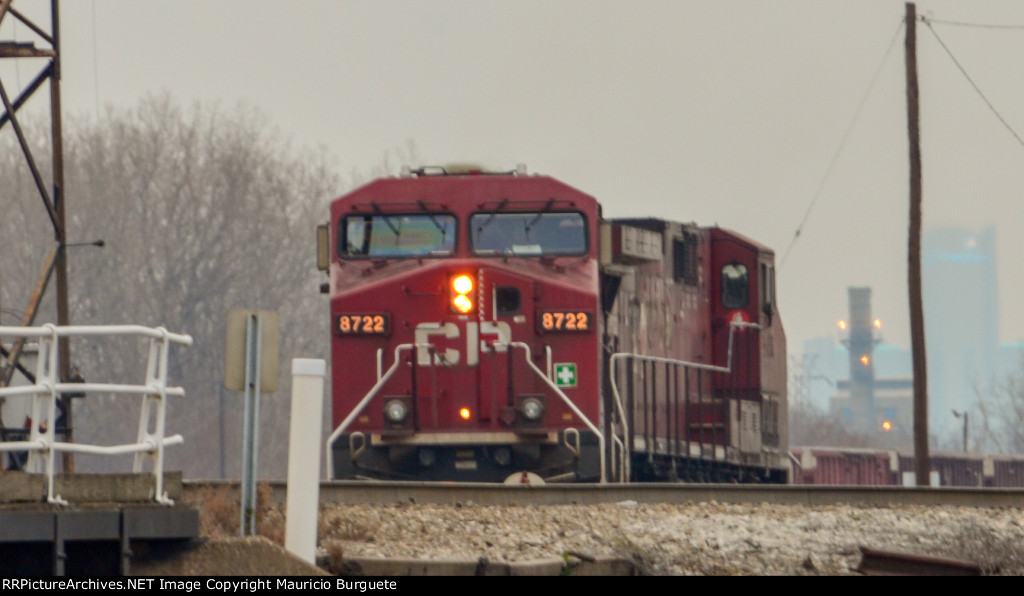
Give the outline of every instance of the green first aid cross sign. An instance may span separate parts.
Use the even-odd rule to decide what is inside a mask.
[[[557,385],[561,387],[575,387],[577,384],[577,371],[575,363],[554,363],[554,376]]]

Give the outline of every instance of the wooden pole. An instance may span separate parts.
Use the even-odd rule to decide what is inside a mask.
[[[914,389],[914,438],[916,486],[929,486],[930,461],[928,439],[928,415],[927,378],[922,288],[920,246],[921,242],[921,205],[922,201],[921,158],[919,139],[919,94],[916,55],[916,6],[908,2],[906,6],[906,23],[905,54],[910,176],[910,200],[908,270],[909,302],[912,348]]]
[[[54,55],[53,62],[53,73],[50,81],[51,115],[53,204],[55,213],[54,230],[58,246],[55,266],[57,322],[58,326],[70,326],[68,293],[69,289],[67,267],[67,240],[65,216],[64,170],[63,153],[61,91],[60,83],[61,78],[59,22],[59,0],[51,0],[51,14]],[[68,337],[63,336],[58,339],[59,367],[59,381],[66,382],[71,379],[70,342]],[[72,398],[67,395],[60,395],[59,399],[64,411],[64,423],[66,434],[63,440],[69,443],[73,442]],[[62,469],[66,474],[74,471],[72,453],[64,452],[62,459]]]

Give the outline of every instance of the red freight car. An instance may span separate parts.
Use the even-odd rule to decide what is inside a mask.
[[[795,462],[792,480],[793,484],[822,485],[886,486],[898,485],[900,481],[901,461],[898,453],[894,451],[862,448],[806,447],[794,447],[790,449]]]
[[[977,454],[943,451],[930,453],[931,469],[934,477],[933,482],[937,482],[939,486],[975,487],[984,488],[1024,488],[1024,457],[1011,455]],[[901,458],[901,469],[904,476],[913,475],[915,471],[914,454],[904,454]]]
[[[914,485],[916,471],[914,454],[882,449],[837,447],[791,447],[793,465],[792,484],[883,486]],[[936,486],[994,488],[1024,488],[1024,456],[970,454],[958,452],[930,452],[931,483]]]
[[[329,273],[333,429],[327,452],[331,477],[469,481],[593,482],[663,480],[786,482],[788,474],[785,337],[774,294],[774,253],[765,247],[729,231],[656,219],[605,220],[596,199],[549,176],[527,175],[523,167],[506,173],[473,169],[427,168],[377,180],[333,201],[328,224],[320,228],[320,267]]]

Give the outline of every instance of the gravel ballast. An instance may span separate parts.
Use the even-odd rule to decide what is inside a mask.
[[[665,576],[684,575],[855,575],[862,558],[860,547],[959,560],[979,565],[985,574],[1024,575],[1024,509],[918,506],[894,507],[760,505],[708,503],[675,505],[643,504],[627,501],[612,504],[540,506],[426,505],[330,505],[321,509],[319,548],[326,558],[382,558],[444,561],[485,559],[496,562],[517,562],[553,558],[614,556],[632,559],[640,574]]]

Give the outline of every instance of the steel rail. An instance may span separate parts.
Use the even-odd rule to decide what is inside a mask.
[[[650,504],[681,504],[711,502],[730,504],[770,504],[814,507],[831,505],[872,506],[910,506],[1005,507],[1024,508],[1024,489],[968,488],[956,487],[816,486],[774,485],[652,483],[636,484],[578,484],[508,485],[492,483],[401,482],[367,481],[322,481],[319,487],[320,503],[325,504],[390,504],[401,503],[459,505],[471,502],[477,505],[590,505],[627,502]],[[238,481],[204,480],[183,480],[185,494],[199,494],[206,489],[217,488],[237,491]],[[281,505],[285,502],[287,487],[284,481],[263,482],[270,488],[270,500]]]

